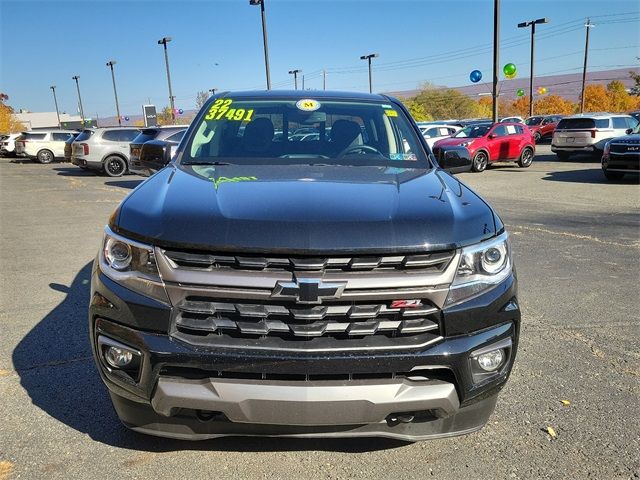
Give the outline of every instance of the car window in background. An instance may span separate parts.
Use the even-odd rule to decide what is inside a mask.
[[[186,130],[183,130],[172,135],[167,138],[166,141],[170,142],[174,142],[179,143],[184,135],[184,134]]]
[[[482,124],[480,125],[471,125],[464,128],[458,132],[455,136],[457,138],[476,138],[484,136],[488,132],[492,125],[486,124]]]
[[[612,118],[613,122],[613,128],[618,129],[625,129],[629,128],[627,123],[626,121],[626,117],[614,117]]]
[[[508,135],[508,131],[507,126],[501,125],[499,125],[493,129],[491,133],[497,137],[507,136]],[[509,125],[509,127],[514,127],[510,125]],[[515,133],[515,128],[514,131]]]
[[[52,132],[52,140],[55,141],[63,141],[65,142],[70,138],[71,134],[69,133],[54,132],[53,134]]]
[[[152,128],[148,129],[143,129],[134,139],[132,143],[139,144],[143,144],[147,142],[156,138],[159,132],[159,129]]]
[[[46,133],[31,133],[27,132],[22,134],[22,139],[25,140],[42,140],[46,137]]]
[[[128,130],[130,129],[123,130],[119,130],[109,130],[105,131],[102,138],[109,141],[124,142],[131,142],[134,138],[138,136],[139,132],[138,130]]]
[[[94,132],[91,130],[84,130],[77,136],[76,141],[83,141],[87,140],[92,136]]]
[[[428,138],[436,137],[439,136],[438,130],[439,129],[434,127],[429,129],[424,132],[424,136]]]

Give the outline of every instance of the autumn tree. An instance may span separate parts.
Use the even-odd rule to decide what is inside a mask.
[[[487,118],[492,116],[493,108],[493,102],[492,98],[488,96],[484,96],[477,101],[474,106],[475,111],[474,112],[473,117],[478,118]]]
[[[576,110],[576,105],[563,97],[555,94],[543,96],[537,100],[534,101],[534,114],[545,115],[553,114],[568,115],[573,114]]]
[[[605,112],[611,110],[611,103],[610,98],[606,89],[603,85],[586,85],[585,92],[584,111],[589,112]]]
[[[630,94],[636,96],[640,96],[640,74],[633,71],[629,72],[631,78],[634,82],[634,86],[632,86],[630,90]]]
[[[517,115],[523,117],[527,117],[529,114],[529,108],[530,100],[528,95],[526,96],[519,96],[516,100],[512,102],[511,106],[514,112],[516,112],[511,115]],[[501,117],[508,113],[505,112],[501,112]],[[539,113],[536,109],[535,113]]]
[[[606,90],[609,97],[611,110],[617,112],[625,112],[633,109],[637,102],[626,90],[625,86],[620,80],[615,80],[607,84]]]
[[[14,114],[13,108],[5,104],[5,101],[9,98],[5,94],[1,94],[0,99],[0,133],[14,133],[26,130],[25,126],[22,123],[18,122]]]
[[[173,124],[172,112],[170,107],[166,105],[161,111],[157,113],[157,121],[159,125],[169,125]]]

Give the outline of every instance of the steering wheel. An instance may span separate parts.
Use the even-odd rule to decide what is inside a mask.
[[[356,145],[348,147],[338,154],[338,157],[343,157],[350,154],[360,152],[364,153],[368,152],[380,155],[380,156],[385,157],[379,150],[374,147],[367,145]]]

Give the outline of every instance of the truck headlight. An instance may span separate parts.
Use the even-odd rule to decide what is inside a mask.
[[[169,300],[159,273],[155,258],[153,247],[131,240],[127,239],[112,232],[110,228],[106,227],[101,251],[99,257],[100,270],[112,280],[134,291],[168,304]]]
[[[475,245],[463,247],[455,278],[451,286],[446,302],[447,307],[470,299],[495,287],[507,278],[512,272],[511,250],[508,235],[506,232],[495,238]]]

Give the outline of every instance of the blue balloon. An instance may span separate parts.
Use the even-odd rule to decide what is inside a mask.
[[[184,113],[183,109],[179,109],[178,112],[179,114],[183,114]]]
[[[482,78],[482,73],[478,70],[473,70],[470,74],[469,79],[470,77],[471,82],[475,83],[479,82]]]
[[[129,121],[130,119],[130,117],[126,116],[124,117],[125,121]]]

